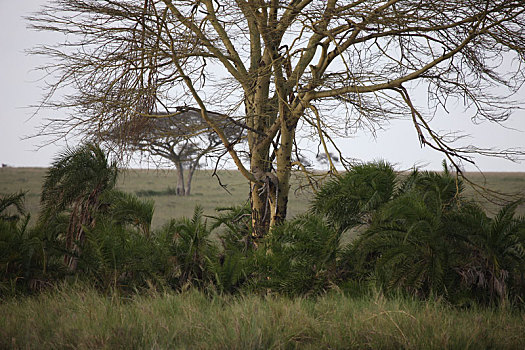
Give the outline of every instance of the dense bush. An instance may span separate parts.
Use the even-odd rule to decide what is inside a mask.
[[[380,206],[391,199],[394,194],[396,175],[393,168],[390,164],[383,162],[375,162],[366,164],[356,165],[346,173],[327,182],[316,194],[311,206],[311,211],[326,217],[332,225],[342,231],[369,222],[371,214]]]
[[[525,301],[525,285],[524,281],[525,269],[525,219],[516,217],[515,211],[519,202],[514,202],[500,209],[496,216],[492,218],[488,217],[481,207],[476,205],[466,206],[459,211],[456,218],[450,222],[449,228],[451,233],[457,236],[457,245],[451,248],[461,255],[454,269],[461,278],[461,285],[469,291],[469,296],[483,303],[496,302],[502,302],[509,298],[514,301]]]
[[[327,182],[319,191],[312,202],[310,211],[273,228],[267,237],[256,246],[251,241],[251,214],[248,205],[218,209],[217,216],[203,217],[201,208],[196,207],[193,217],[174,219],[158,230],[151,230],[154,202],[113,189],[118,171],[98,146],[90,145],[63,154],[50,170],[43,187],[41,216],[34,227],[28,228],[29,217],[23,206],[24,193],[0,197],[0,294],[8,294],[38,290],[59,280],[81,279],[102,290],[135,291],[170,288],[178,291],[193,288],[220,294],[250,292],[291,296],[314,296],[336,288],[355,295],[378,289],[384,293],[405,294],[419,298],[439,297],[457,304],[499,304],[509,302],[522,305],[525,298],[525,219],[515,216],[517,202],[504,206],[495,217],[489,217],[480,205],[465,198],[462,181],[446,168],[440,173],[414,171],[409,174],[397,174],[389,163],[380,162],[358,165],[343,175]],[[91,164],[96,170],[82,175],[82,164]],[[68,186],[77,178],[87,180],[81,185]],[[341,246],[342,236],[350,243]]]
[[[311,215],[303,215],[275,227],[265,241],[264,247],[259,252],[257,262],[258,269],[257,273],[259,278],[258,283],[260,287],[267,288],[271,291],[291,296],[317,294],[329,289],[336,276],[336,260],[339,247],[340,233],[331,227],[319,216]]]
[[[39,290],[63,274],[62,265],[59,258],[60,253],[56,243],[52,236],[50,237],[39,228],[29,228],[28,224],[30,217],[25,211],[24,202],[25,193],[0,196],[0,297],[24,291],[29,292]]]
[[[79,258],[76,275],[84,279],[92,282],[95,286],[104,290],[113,290],[132,291],[154,286],[160,288],[164,286],[164,272],[167,258],[166,249],[155,240],[143,234],[140,230],[131,229],[106,218],[101,218],[94,227],[86,231],[86,238],[82,254]]]
[[[169,249],[169,273],[167,277],[171,285],[177,289],[185,289],[191,286],[201,287],[205,287],[213,278],[209,263],[217,258],[217,249],[210,239],[210,235],[211,231],[207,222],[203,217],[202,212],[202,208],[197,206],[192,218],[173,219],[167,224],[162,229],[158,234],[161,240]]]
[[[252,242],[251,211],[249,205],[246,203],[239,206],[217,208],[218,215],[211,217],[212,221],[211,228],[215,233],[220,243],[218,260],[210,261],[210,265],[214,279],[213,286],[218,293],[234,293],[243,290],[248,290],[256,287],[254,282],[257,271],[256,260],[255,247]]]
[[[101,198],[107,192],[112,190],[116,182],[118,170],[115,162],[109,163],[107,155],[97,144],[85,144],[73,149],[67,149],[57,156],[46,175],[42,188],[41,200],[42,210],[38,221],[42,227],[48,227],[53,225],[58,217],[65,214],[69,216],[66,230],[63,232],[64,236],[66,252],[65,260],[69,269],[73,271],[77,268],[78,259],[81,254],[85,238],[85,229],[94,227],[96,222],[95,217],[102,207]]]
[[[524,219],[515,217],[516,203],[506,206],[493,218],[488,217],[479,205],[464,198],[462,182],[446,169],[442,173],[422,172],[415,171],[405,178],[397,177],[397,190],[390,200],[383,203],[372,213],[367,228],[345,251],[341,257],[349,261],[340,263],[347,277],[372,282],[385,292],[403,292],[420,297],[439,296],[458,303],[473,300],[484,303],[499,303],[509,299],[523,300],[524,249],[525,243],[523,236]]]

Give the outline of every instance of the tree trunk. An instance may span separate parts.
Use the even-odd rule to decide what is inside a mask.
[[[287,215],[287,209],[290,186],[291,166],[291,158],[294,135],[295,135],[295,126],[284,125],[281,129],[281,144],[276,155],[277,167],[276,171],[277,181],[277,188],[275,194],[276,197],[273,203],[272,210],[273,215],[270,224],[271,227],[284,221]]]
[[[177,181],[176,194],[179,196],[185,196],[186,191],[185,193],[184,173],[184,169],[183,165],[181,161],[175,161],[177,176]]]
[[[73,207],[69,220],[66,239],[66,249],[70,252],[64,256],[64,262],[70,271],[76,271],[78,262],[78,258],[81,254],[81,250],[85,240],[85,233],[84,228],[87,227],[93,228],[95,224],[95,220],[90,213],[97,207],[97,200],[90,197],[87,202],[76,202]],[[91,204],[89,201],[91,199]]]
[[[271,164],[269,158],[269,145],[266,147],[258,147],[262,136],[254,132],[248,132],[248,138],[251,156],[250,159],[250,170],[254,175],[258,182],[250,182],[250,199],[252,214],[252,239],[254,244],[257,245],[257,241],[264,237],[268,232],[270,228],[270,222],[272,214],[269,201],[270,197],[269,189],[265,182],[265,174],[271,170]],[[263,134],[267,123],[260,121],[266,118],[253,118],[253,120],[258,120],[258,123],[254,122],[249,126],[256,130],[260,130]],[[253,105],[248,108],[250,115],[259,115],[263,114],[264,109]]]
[[[267,189],[263,188],[259,183],[251,182],[250,185],[250,199],[252,214],[252,238],[255,244],[266,235],[270,227],[271,211]]]
[[[191,190],[191,185],[193,176],[196,169],[198,165],[198,160],[199,162],[198,158],[197,160],[193,162],[188,170],[186,182],[185,193],[186,196],[190,196]]]

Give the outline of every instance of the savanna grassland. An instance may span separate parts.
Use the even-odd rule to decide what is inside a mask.
[[[222,188],[210,171],[197,171],[189,198],[174,195],[175,173],[164,170],[126,170],[119,174],[115,193],[111,188],[92,225],[80,228],[86,233],[81,252],[69,251],[65,242],[69,209],[47,219],[50,224],[38,225],[40,195],[47,168],[0,168],[0,195],[26,191],[25,207],[32,217],[28,226],[23,210],[18,216],[2,213],[0,225],[0,349],[435,349],[525,349],[524,274],[525,204],[500,207],[476,195],[475,190],[466,186],[465,199],[456,200],[456,183],[452,173],[417,173],[398,176],[388,164],[374,163],[357,167],[337,180],[325,184],[316,195],[301,189],[305,182],[298,178],[292,184],[289,221],[273,229],[257,249],[246,244],[251,216],[241,206],[248,197],[249,186],[237,171],[219,171]],[[525,173],[470,174],[470,179],[499,192],[523,194],[525,190]],[[143,219],[141,209],[148,209],[147,200],[155,200],[153,219],[143,226],[135,224]],[[67,269],[64,257],[78,256],[76,270]],[[124,203],[135,209],[135,216],[124,215],[117,208]],[[229,211],[217,213],[216,207],[235,207]],[[481,205],[471,203],[470,198],[476,198]]]
[[[248,200],[249,186],[245,178],[237,171],[218,171],[220,181],[226,188],[221,187],[216,177],[212,176],[213,172],[208,170],[197,171],[194,176],[191,196],[183,197],[174,195],[176,184],[176,175],[174,171],[168,170],[160,170],[132,169],[121,172],[117,185],[117,189],[136,194],[141,198],[153,199],[155,203],[155,210],[153,218],[152,227],[157,228],[172,218],[192,215],[196,205],[202,206],[205,215],[215,215],[217,207],[226,207],[243,204]],[[20,191],[26,191],[25,204],[28,211],[35,217],[39,211],[39,203],[43,180],[47,170],[46,168],[18,168],[9,167],[0,169],[0,194],[14,193]],[[305,184],[296,177],[293,182],[289,207],[289,215],[294,216],[306,210],[311,193],[307,189],[303,190],[299,189]]]
[[[215,215],[217,207],[225,207],[242,204],[248,200],[249,186],[246,180],[238,171],[226,170],[218,172],[221,183],[226,186],[227,191],[221,187],[216,177],[212,176],[213,172],[208,170],[196,171],[192,185],[192,195],[188,197],[181,197],[174,194],[176,175],[174,171],[168,170],[161,170],[132,169],[121,172],[117,186],[121,190],[137,194],[142,198],[149,198],[155,200],[155,209],[152,225],[156,229],[172,218],[185,216],[190,218],[196,205],[202,205],[205,215]],[[13,193],[19,191],[27,191],[25,204],[28,211],[35,216],[39,211],[39,205],[42,182],[46,172],[47,168],[18,168],[9,167],[0,169],[0,194]],[[489,172],[484,174],[476,173],[467,174],[472,181],[483,186],[502,193],[519,194],[523,195],[525,191],[525,173],[507,172]],[[289,218],[305,211],[312,194],[307,185],[306,181],[299,176],[294,176],[292,184],[292,188],[289,205]],[[483,199],[473,188],[466,186],[466,192],[482,201],[490,213],[496,206]],[[518,214],[525,215],[525,204],[521,204],[517,210]]]

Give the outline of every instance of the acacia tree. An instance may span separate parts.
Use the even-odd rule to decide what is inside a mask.
[[[62,136],[65,129],[93,135],[117,123],[140,116],[152,116],[161,105],[192,105],[201,109],[201,117],[217,135],[240,171],[251,183],[252,220],[255,237],[263,236],[270,226],[286,218],[292,159],[298,129],[311,128],[325,149],[335,135],[341,135],[350,127],[375,127],[393,118],[406,117],[411,119],[421,145],[441,151],[459,171],[462,160],[472,162],[472,152],[512,158],[517,152],[461,146],[448,134],[442,134],[433,128],[430,116],[445,110],[450,99],[464,101],[476,120],[505,121],[513,107],[512,100],[496,91],[516,92],[524,81],[525,37],[525,0],[346,0],[193,0],[79,1],[55,0],[30,19],[33,28],[60,32],[69,36],[66,44],[34,50],[55,58],[57,78],[49,93],[62,86],[73,86],[76,92],[60,100],[47,99],[47,105],[73,107],[75,114],[61,120],[53,119],[46,126],[45,132]],[[238,144],[229,140],[222,127],[211,118],[208,109],[218,110],[246,126],[250,165],[242,164]],[[414,89],[426,87],[429,106],[417,106],[412,99]]]
[[[191,184],[195,170],[199,167],[201,161],[204,157],[216,158],[226,153],[218,136],[200,116],[201,111],[197,108],[178,106],[172,111],[156,113],[154,117],[139,117],[120,123],[107,133],[101,135],[106,141],[132,153],[139,152],[161,157],[167,159],[175,165],[177,176],[176,194],[182,196],[189,196],[191,192]],[[228,116],[208,111],[208,116],[221,126],[229,140],[239,142],[243,136],[243,128],[231,121]]]

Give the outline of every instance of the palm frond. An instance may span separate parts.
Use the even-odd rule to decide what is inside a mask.
[[[131,225],[137,227],[145,236],[149,237],[151,230],[151,224],[153,217],[155,204],[153,200],[145,200],[140,198],[133,194],[117,190],[112,190],[110,191],[106,191],[101,197],[101,203],[107,207],[105,210],[105,214],[111,217],[117,224],[124,225]]]
[[[397,176],[392,166],[385,162],[379,161],[377,162],[358,165],[354,166],[350,171],[341,176],[331,180],[324,185],[317,193],[311,205],[310,211],[324,216],[339,229],[343,231],[357,225],[367,223],[367,218],[378,208],[393,197]]]
[[[43,211],[48,213],[62,211],[75,202],[86,198],[94,193],[100,193],[107,189],[111,188],[115,185],[118,172],[115,162],[108,164],[108,159],[104,152],[98,145],[88,144],[72,149],[66,149],[56,158],[45,177],[42,188],[41,203],[43,207]]]
[[[328,289],[336,277],[337,257],[341,234],[328,225],[321,217],[309,214],[298,217],[274,228],[264,243],[266,250],[259,249],[262,253],[257,250],[257,256],[259,267],[259,281],[260,285],[275,291],[289,295],[317,294]]]
[[[0,198],[0,220],[14,221],[18,221],[22,216],[26,215],[25,204],[24,206],[25,196],[26,192],[21,191],[17,193],[1,195]],[[14,207],[16,213],[8,213],[9,207]]]

